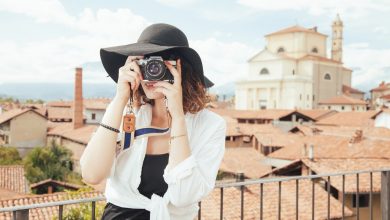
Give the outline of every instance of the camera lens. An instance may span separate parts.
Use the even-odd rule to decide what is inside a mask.
[[[158,60],[150,60],[146,65],[146,74],[148,74],[150,78],[150,79],[155,80],[161,79],[164,75],[165,71],[165,67],[163,62]]]

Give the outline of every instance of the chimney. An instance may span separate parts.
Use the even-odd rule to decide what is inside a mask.
[[[83,126],[83,104],[82,85],[82,69],[81,67],[77,67],[76,69],[75,67],[75,81],[74,94],[73,113],[72,124],[73,122],[73,128],[75,129],[79,128]]]
[[[358,129],[354,132],[356,133],[350,138],[349,143],[352,144],[360,142],[363,138],[363,133],[362,129]]]
[[[305,158],[307,157],[307,145],[305,142],[302,149],[302,153],[301,151],[303,158]]]
[[[308,155],[308,158],[311,160],[313,160],[314,154],[314,148],[313,144],[310,144]]]
[[[315,32],[318,32],[318,30],[317,26],[315,26],[311,29]]]

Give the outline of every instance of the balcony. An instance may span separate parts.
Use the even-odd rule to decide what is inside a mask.
[[[232,182],[217,182],[214,191],[207,197],[199,203],[199,208],[197,219],[319,219],[377,219],[390,220],[390,168],[384,169],[363,170],[328,174],[300,176],[274,177]],[[49,207],[54,208],[53,216],[63,219],[64,207],[84,203],[90,203],[92,207],[91,212],[92,219],[96,219],[96,203],[105,201],[104,196],[96,196],[91,198],[74,199],[55,202],[44,202],[36,204],[8,206],[0,202],[0,219],[11,219],[18,220],[33,219],[31,210],[35,210]],[[356,193],[346,192],[346,184],[356,186]],[[336,192],[333,185],[341,185],[341,191]],[[362,199],[361,195],[366,195],[368,200]],[[353,198],[351,202],[347,203],[347,198]],[[358,184],[365,185],[364,190],[360,191],[363,187]]]

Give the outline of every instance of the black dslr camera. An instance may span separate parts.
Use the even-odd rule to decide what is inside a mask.
[[[151,56],[146,58],[138,60],[137,62],[140,67],[142,76],[143,76],[144,81],[167,81],[173,84],[174,78],[172,74],[166,66],[162,57],[160,56]],[[176,66],[176,61],[174,60],[168,60],[175,68]]]

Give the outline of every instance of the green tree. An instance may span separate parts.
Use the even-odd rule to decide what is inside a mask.
[[[80,203],[75,206],[67,208],[64,207],[64,211],[63,218],[65,220],[87,220],[92,219],[92,204],[93,203],[90,202],[86,203]],[[86,186],[76,191],[67,191],[69,198],[80,198],[84,192],[89,192],[93,190],[90,186]],[[97,219],[101,219],[102,214],[103,214],[106,201],[97,201],[95,207],[95,218]],[[58,220],[58,216],[55,216],[51,219],[55,220]]]
[[[46,179],[50,178],[55,180],[66,181],[66,177],[72,172],[72,152],[68,149],[64,147],[58,145],[53,141],[50,146],[41,147],[37,147],[30,151],[23,160],[25,166],[26,178],[32,183],[38,182]]]
[[[10,147],[0,146],[0,165],[13,165],[22,164],[22,160],[16,147]]]

